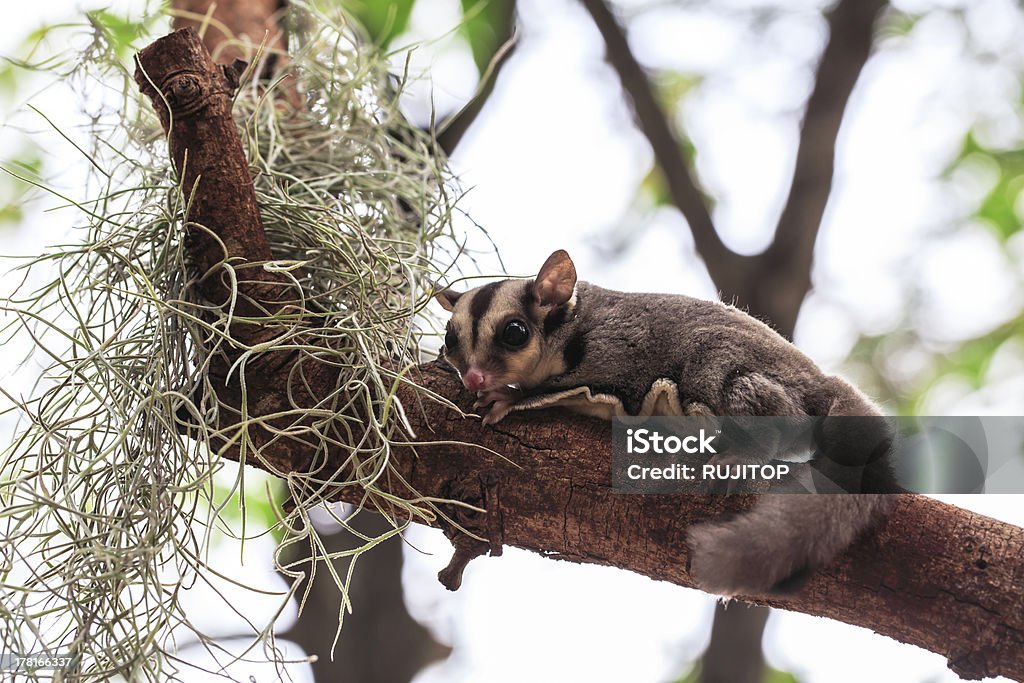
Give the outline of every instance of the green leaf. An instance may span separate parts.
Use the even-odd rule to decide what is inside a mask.
[[[362,26],[372,41],[382,48],[387,47],[390,42],[406,30],[415,0],[342,0],[342,5]]]
[[[663,206],[670,205],[672,201],[662,173],[658,166],[654,165],[648,173],[642,180],[639,187],[640,193],[646,197],[653,206]]]
[[[463,12],[463,21],[460,30],[467,39],[479,72],[483,74],[490,64],[495,54],[512,34],[512,25],[514,21],[514,3],[510,0],[461,0]]]
[[[639,187],[639,191],[653,206],[669,206],[674,203],[660,167],[656,163],[641,181]],[[677,132],[679,147],[679,152],[687,166],[693,171],[697,154],[697,150],[691,139]],[[713,197],[702,191],[707,206],[714,207],[716,202]]]

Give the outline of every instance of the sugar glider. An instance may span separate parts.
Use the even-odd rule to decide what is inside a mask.
[[[466,388],[476,393],[485,424],[497,423],[511,411],[557,404],[608,418],[615,415],[816,416],[860,416],[871,418],[850,429],[850,421],[824,420],[822,441],[843,461],[859,461],[857,494],[764,494],[750,511],[734,517],[695,525],[689,532],[692,577],[706,590],[724,595],[764,593],[796,583],[793,579],[830,562],[864,530],[887,513],[896,487],[887,458],[864,448],[867,443],[890,443],[885,434],[864,433],[886,428],[878,408],[850,384],[819,369],[814,362],[768,326],[730,305],[678,295],[616,292],[578,280],[570,256],[560,249],[549,256],[534,279],[506,279],[463,292],[445,288],[436,297],[450,315],[441,354],[458,372]]]

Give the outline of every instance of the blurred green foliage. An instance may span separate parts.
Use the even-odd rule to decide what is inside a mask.
[[[362,26],[371,40],[382,48],[387,48],[394,39],[405,31],[408,25],[415,0],[342,0],[342,5]]]
[[[917,415],[929,411],[927,402],[931,391],[943,383],[956,380],[974,392],[999,379],[992,376],[992,363],[997,354],[1013,345],[1024,345],[1024,310],[1016,309],[1007,310],[1006,321],[982,335],[950,342],[938,343],[930,339],[914,324],[913,295],[899,329],[876,335],[861,336],[847,362],[876,397],[884,401],[891,412],[904,415]],[[991,185],[960,220],[985,226],[995,236],[1011,262],[1018,259],[1014,254],[1011,239],[1020,237],[1024,207],[1024,146],[995,147],[983,145],[972,128],[967,131],[956,155],[942,171],[936,181],[953,186],[959,173],[977,176],[979,166],[992,176]],[[907,373],[893,372],[893,366],[912,353],[917,371],[901,380],[893,378]],[[992,292],[993,297],[1000,298],[1001,292]],[[907,287],[915,287],[916,283],[909,281]]]
[[[275,541],[280,542],[284,537],[284,530],[277,522],[286,515],[281,510],[281,505],[286,496],[287,490],[283,481],[258,470],[246,469],[234,483],[225,483],[221,480],[216,482],[213,492],[213,505],[219,509],[218,523],[230,526],[222,529],[228,536],[239,538],[250,538],[261,533],[265,529],[269,530]],[[249,531],[250,524],[255,524],[257,529]],[[240,495],[244,489],[245,495]]]
[[[10,160],[5,161],[5,167],[11,172],[0,174],[0,227],[12,227],[21,222],[25,214],[25,207],[32,185],[17,176],[36,181],[40,179],[43,166],[42,151],[36,144],[29,140],[23,142],[12,152]]]
[[[102,32],[112,48],[122,62],[130,59],[139,46],[136,41],[149,34],[154,20],[152,16],[135,20],[107,10],[96,10],[86,15],[97,31]]]
[[[993,230],[998,237],[1004,241],[1021,230],[1021,219],[1020,208],[1024,205],[1022,193],[1024,189],[1024,148],[998,149],[981,145],[972,130],[966,135],[959,153],[944,174],[947,179],[956,171],[968,163],[983,163],[998,170],[998,178],[975,212],[975,217]]]
[[[460,30],[468,41],[478,70],[482,74],[486,71],[494,56],[505,41],[505,37],[512,34],[511,26],[514,20],[514,3],[509,0],[461,0],[463,19]]]
[[[511,31],[514,20],[515,4],[513,0],[461,0],[462,16],[458,29],[467,40],[479,72],[483,74]],[[362,26],[370,40],[382,48],[395,47],[391,44],[407,30],[416,0],[340,0],[341,4]]]

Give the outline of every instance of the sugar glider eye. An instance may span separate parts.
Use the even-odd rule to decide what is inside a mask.
[[[505,326],[501,335],[501,341],[505,344],[511,347],[520,347],[526,344],[529,338],[529,331],[525,323],[519,320],[511,320]]]

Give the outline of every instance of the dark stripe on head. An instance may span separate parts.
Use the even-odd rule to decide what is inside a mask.
[[[563,355],[566,367],[565,373],[577,368],[582,362],[586,351],[586,343],[582,335],[576,335],[569,340],[564,349]]]
[[[553,332],[563,325],[568,319],[570,311],[568,305],[563,305],[555,308],[546,315],[543,324],[543,328],[545,336],[549,336]]]
[[[480,321],[489,308],[500,283],[495,282],[482,286],[474,295],[470,303],[470,315],[472,322],[472,346],[476,349],[478,340]]]
[[[534,281],[532,280],[526,282],[520,297],[521,308],[528,317],[532,317],[531,314],[536,304],[536,297],[533,289]]]

